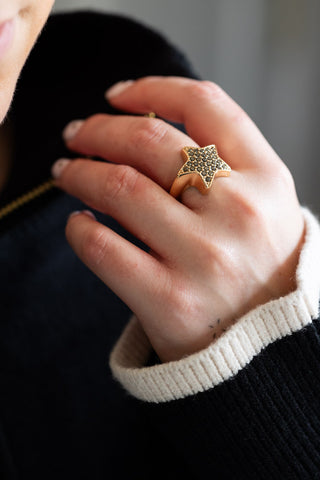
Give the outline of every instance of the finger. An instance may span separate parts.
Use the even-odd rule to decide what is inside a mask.
[[[162,120],[138,117],[106,115],[99,114],[91,117],[82,124],[80,129],[74,134],[73,123],[68,126],[66,130],[67,143],[69,148],[82,154],[100,157],[116,163],[124,163],[130,165],[146,175],[168,191],[178,171],[184,162],[180,153],[183,147],[198,145],[186,135]],[[71,130],[74,135],[70,138],[67,132]]]
[[[144,113],[153,111],[159,116],[175,122],[183,123],[190,137],[200,145],[216,144],[222,157],[236,169],[263,166],[262,159],[269,162],[279,161],[277,156],[254,123],[235,101],[218,86],[211,82],[175,77],[147,77],[131,83],[125,89],[113,88],[105,95],[115,108],[137,113]]]
[[[164,274],[164,269],[158,261],[147,253],[141,250],[111,230],[84,214],[70,216],[66,228],[66,235],[69,243],[80,259],[118,296],[128,305],[130,309],[142,318],[149,313],[149,319],[155,305],[153,299],[158,298],[155,294],[161,290]]]
[[[79,159],[68,162],[60,172],[56,182],[57,186],[74,196],[80,199],[89,206],[99,211],[110,215],[129,231],[141,240],[160,256],[170,261],[177,257],[186,246],[186,238],[183,233],[188,226],[193,224],[195,215],[191,210],[176,201],[159,186],[152,181],[129,166],[109,164],[88,160]]]

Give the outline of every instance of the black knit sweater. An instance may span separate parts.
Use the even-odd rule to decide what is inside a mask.
[[[108,364],[108,357],[130,315],[126,306],[77,259],[65,240],[64,227],[68,213],[84,208],[79,201],[57,191],[52,191],[0,221],[1,301],[0,338],[0,479],[131,479],[313,479],[320,478],[320,326],[317,320],[292,334],[271,343],[230,379],[192,395],[159,403],[139,400],[130,395],[113,379]],[[98,112],[114,112],[104,99],[104,91],[116,81],[136,78],[150,74],[196,76],[185,58],[156,33],[124,18],[85,12],[51,17],[30,57],[22,74],[8,119],[14,128],[15,142],[14,162],[9,183],[0,198],[1,206],[48,178],[51,166],[58,157],[69,156],[61,139],[61,131],[68,122]],[[99,219],[126,237],[131,238],[110,218],[98,215]]]

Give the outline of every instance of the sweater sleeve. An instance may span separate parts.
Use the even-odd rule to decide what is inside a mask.
[[[320,228],[317,220],[307,209],[303,209],[306,228],[306,237],[296,273],[296,290],[285,296],[256,308],[241,318],[228,330],[206,349],[175,362],[147,366],[151,346],[137,319],[132,318],[113,350],[109,361],[114,376],[130,394],[137,398],[140,405],[154,426],[183,457],[197,478],[202,478],[212,472],[219,479],[271,479],[288,478],[293,479],[320,478],[320,322],[318,318],[320,283]]]

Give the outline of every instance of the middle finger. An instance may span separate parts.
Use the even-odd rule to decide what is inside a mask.
[[[73,123],[65,128],[65,138],[69,148],[82,154],[93,156],[97,156],[115,163],[123,163],[133,167],[153,180],[168,191],[178,171],[183,163],[180,152],[184,146],[198,146],[190,137],[160,119],[126,116],[118,116],[103,114],[98,114],[89,118],[81,124],[79,129],[74,136],[70,139],[68,132],[73,131]]]

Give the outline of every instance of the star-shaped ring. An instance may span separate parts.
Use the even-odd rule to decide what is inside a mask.
[[[217,149],[215,145],[210,145],[202,148],[192,147],[185,146],[181,151],[182,156],[185,162],[179,171],[171,187],[170,194],[176,198],[188,187],[193,186],[197,188],[202,195],[208,193],[215,177],[222,176],[229,176],[231,171],[230,166],[219,157]]]

